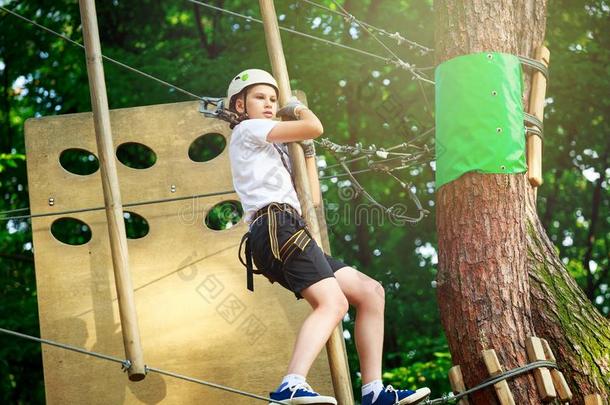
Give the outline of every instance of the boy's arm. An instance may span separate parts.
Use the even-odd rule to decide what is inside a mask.
[[[267,136],[268,142],[292,142],[307,141],[311,144],[306,146],[301,143],[304,148],[306,168],[308,175],[313,207],[319,207],[321,200],[321,195],[315,155],[315,150],[312,138],[316,138],[323,133],[323,128],[321,123],[315,114],[305,106],[296,100],[294,100],[281,110],[278,115],[290,120],[277,123]]]
[[[315,114],[304,106],[298,110],[299,119],[291,121],[282,121],[277,123],[269,133],[266,138],[268,142],[294,142],[302,140],[318,138],[323,132],[323,126]]]

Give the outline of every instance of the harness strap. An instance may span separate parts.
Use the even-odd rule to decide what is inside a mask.
[[[289,174],[294,190],[297,190],[294,179],[292,170],[290,169],[289,168],[286,162],[285,158],[289,158],[289,156],[287,152],[282,148],[275,143],[273,143],[273,145],[279,154],[283,165]]]
[[[301,228],[280,246],[277,237],[277,224],[273,209],[276,208],[282,211],[289,211],[290,209],[276,203],[272,203],[267,206],[267,210],[258,215],[255,214],[253,222],[263,215],[268,215],[268,225],[270,245],[274,258],[284,264],[289,260],[296,251],[298,247],[302,252],[313,238],[306,227]],[[253,279],[253,274],[262,274],[262,270],[254,270],[252,264],[252,253],[250,241],[250,232],[243,234],[238,253],[240,262],[246,267],[247,273],[247,289],[254,292]],[[246,260],[244,261],[241,256],[242,246],[245,242],[245,250]],[[275,281],[270,279],[271,282]]]
[[[253,274],[260,274],[260,270],[254,270],[252,262],[251,246],[250,239],[250,232],[246,232],[242,237],[238,251],[238,257],[240,261],[246,268],[247,283],[247,287],[250,291],[254,291],[253,282]],[[245,262],[242,258],[241,251],[242,253],[242,247],[245,242]]]

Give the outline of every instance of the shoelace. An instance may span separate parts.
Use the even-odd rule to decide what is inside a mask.
[[[385,389],[386,392],[393,392],[395,396],[395,402],[398,402],[399,399],[398,392],[392,385],[388,385]]]
[[[304,382],[300,383],[298,383],[295,385],[291,387],[288,388],[293,392],[290,398],[292,399],[298,390],[298,389],[302,389],[309,392],[316,394],[317,394],[308,383]]]

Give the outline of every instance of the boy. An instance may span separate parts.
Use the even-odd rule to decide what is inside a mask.
[[[285,401],[291,404],[336,404],[334,397],[318,395],[306,382],[308,371],[332,332],[347,312],[349,303],[356,307],[355,340],[360,362],[362,379],[362,405],[375,405],[416,404],[426,399],[431,391],[426,387],[416,391],[396,390],[391,386],[384,387],[381,378],[381,366],[384,329],[384,290],[380,283],[340,261],[324,253],[310,236],[302,216],[301,207],[292,181],[286,142],[300,142],[306,157],[316,156],[312,141],[323,133],[322,124],[313,112],[294,99],[278,111],[278,84],[269,73],[258,69],[248,69],[233,77],[228,90],[229,109],[238,115],[238,123],[233,124],[229,150],[234,186],[244,209],[244,221],[249,224],[249,231],[245,236],[248,273],[248,288],[252,290],[250,252],[259,271],[272,282],[277,282],[294,293],[297,299],[305,298],[314,310],[304,322],[298,334],[286,375],[276,390],[270,393],[271,399]],[[282,121],[272,120],[276,115],[286,120]]]

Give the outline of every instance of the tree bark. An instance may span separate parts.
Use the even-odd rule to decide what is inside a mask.
[[[522,191],[527,181],[524,175],[505,175],[468,173],[455,181],[444,185],[439,191],[437,201],[437,221],[439,257],[439,268],[437,290],[442,323],[446,333],[454,364],[461,366],[466,386],[473,387],[489,377],[481,356],[482,350],[495,349],[504,370],[527,364],[525,345],[526,337],[534,335],[533,328],[526,263],[525,195]],[[518,404],[538,404],[533,377],[527,374],[510,381],[509,385]],[[471,399],[474,404],[494,404],[496,400],[493,388],[477,392]]]
[[[583,404],[586,394],[599,393],[607,400],[610,392],[610,322],[599,313],[573,279],[556,253],[556,248],[547,236],[537,215],[533,197],[530,193],[527,200],[526,211],[527,236],[526,241],[528,259],[527,266],[529,274],[533,321],[537,335],[546,339],[552,348],[557,359],[559,368],[563,373],[575,396],[573,404]]]
[[[592,305],[570,276],[545,232],[537,215],[533,191],[524,174],[511,175],[468,173],[458,179],[441,187],[437,196],[437,222],[439,257],[437,291],[442,321],[447,337],[454,364],[460,364],[467,387],[473,387],[489,376],[480,356],[483,349],[495,349],[504,368],[509,369],[528,363],[524,340],[529,336],[535,335],[548,340],[575,396],[573,403],[583,403],[584,395],[598,392],[607,399],[610,388],[610,324]],[[438,64],[459,55],[487,51],[494,51],[533,57],[534,50],[543,43],[546,21],[546,0],[446,0],[436,2],[436,55]],[[541,404],[531,373],[508,381],[517,404]],[[493,389],[485,389],[469,398],[473,404],[497,404]],[[524,77],[524,105],[528,105],[530,78],[527,73]]]

